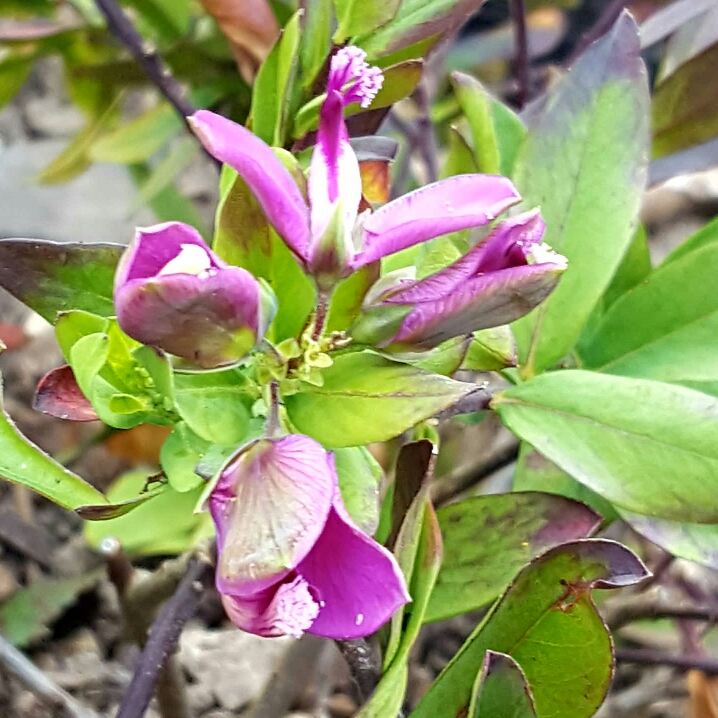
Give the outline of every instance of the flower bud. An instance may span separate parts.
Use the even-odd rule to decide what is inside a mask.
[[[232,362],[244,357],[263,336],[276,311],[276,303],[270,290],[244,269],[227,265],[208,248],[197,231],[188,225],[172,222],[139,230],[120,262],[115,279],[114,299],[118,322],[125,333],[144,344],[155,346],[207,369]]]
[[[454,337],[509,323],[528,313],[548,296],[555,287],[567,266],[566,260],[541,242],[546,227],[537,210],[501,222],[485,240],[452,264],[436,273],[419,281],[403,281],[379,295],[372,289],[367,296],[376,298],[372,306],[365,302],[364,313],[356,322],[350,333],[356,340],[394,351],[414,351],[431,349]]]

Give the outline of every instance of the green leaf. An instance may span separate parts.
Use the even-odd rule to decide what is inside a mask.
[[[672,262],[682,258],[686,255],[705,247],[706,246],[718,241],[718,216],[708,223],[684,242],[676,247],[663,261],[660,267],[662,269]]]
[[[126,164],[142,162],[159,150],[167,141],[181,130],[182,122],[174,109],[168,103],[162,103],[155,108],[146,112],[139,117],[123,125],[116,130],[105,135],[93,143],[89,154],[92,161]]]
[[[462,369],[477,371],[498,371],[517,365],[517,354],[515,338],[509,326],[501,326],[475,332],[462,365]]]
[[[469,174],[478,172],[478,168],[473,151],[458,128],[452,125],[449,129],[448,140],[448,153],[444,164],[440,173],[440,179],[462,174]]]
[[[203,483],[202,479],[195,471],[195,467],[208,451],[210,446],[209,442],[197,435],[183,422],[179,422],[164,443],[160,453],[160,462],[165,473],[169,484],[174,491],[182,493],[193,489]]]
[[[307,277],[288,248],[271,227],[253,194],[243,179],[232,170],[225,169],[222,176],[224,185],[216,216],[216,232],[212,249],[228,263],[245,268],[256,277],[266,279],[278,299],[278,312],[270,329],[269,338],[276,342],[299,335],[315,303],[315,291],[312,283]]]
[[[393,19],[402,4],[402,0],[334,0],[338,22],[338,27],[333,38],[334,44],[339,45],[343,44],[351,37],[371,33],[383,26]]]
[[[433,507],[423,491],[415,501],[418,509],[414,523],[419,530],[418,534],[411,537],[412,560],[409,587],[412,602],[410,607],[405,607],[402,612],[392,618],[392,631],[398,626],[401,630],[403,618],[404,627],[400,634],[398,645],[394,654],[386,653],[385,662],[392,667],[397,664],[408,665],[410,652],[419,635],[442,562],[443,553],[441,532]],[[402,548],[402,533],[400,533],[396,548],[397,552]],[[406,518],[412,517],[411,508]]]
[[[286,124],[294,95],[294,84],[299,63],[300,38],[299,27],[301,12],[296,12],[284,28],[280,39],[274,46],[269,55],[260,68],[254,84],[253,100],[250,114],[252,131],[268,144],[283,147],[286,130]]]
[[[82,505],[106,503],[105,497],[98,491],[72,472],[66,469],[21,435],[4,409],[2,403],[2,383],[0,378],[0,478],[25,486],[62,507],[72,509]]]
[[[653,141],[653,157],[658,158],[702,143],[718,135],[718,79],[715,72],[715,67],[718,60],[718,44],[714,44],[684,64],[666,79],[658,84],[654,93],[652,107]]]
[[[103,316],[114,315],[113,294],[114,272],[125,247],[120,245],[108,244],[69,244],[27,239],[1,239],[0,244],[0,285],[18,299],[50,322],[55,323],[59,312],[77,309]]]
[[[353,41],[365,50],[371,58],[388,54],[435,36],[439,36],[453,28],[458,28],[472,14],[479,10],[485,0],[403,0],[397,12],[391,21],[379,29]]]
[[[454,91],[461,107],[468,121],[472,134],[476,159],[480,172],[488,174],[500,174],[500,155],[496,133],[491,115],[491,101],[480,82],[471,76],[458,72],[454,72],[451,77]]]
[[[379,262],[363,267],[339,283],[333,293],[331,299],[326,328],[327,332],[347,330],[354,320],[360,315],[363,300],[368,290],[379,277],[380,268]]]
[[[617,271],[603,297],[603,304],[605,308],[610,307],[615,301],[641,283],[650,274],[652,267],[650,253],[645,229],[641,224],[636,231],[632,241]]]
[[[638,286],[615,302],[594,331],[588,344],[580,347],[583,366],[611,373],[679,383],[712,393],[718,388],[718,344],[714,341],[718,327],[718,300],[713,283],[718,267],[718,242],[706,245],[660,267]]]
[[[92,548],[97,548],[103,539],[110,536],[117,538],[125,551],[131,555],[176,554],[195,546],[199,535],[211,527],[211,519],[208,514],[195,514],[194,510],[205,485],[201,485],[192,490],[181,493],[171,490],[163,491],[125,515],[107,521],[89,522],[84,529],[85,536]],[[108,492],[108,499],[113,503],[120,503],[140,495],[146,484],[148,473],[140,470],[125,474],[116,480]]]
[[[4,107],[17,93],[24,84],[34,66],[35,60],[34,56],[11,55],[0,61],[0,108]]]
[[[699,392],[659,382],[570,370],[542,375],[495,397],[492,405],[508,428],[573,477],[618,507],[659,518],[699,523],[718,523],[718,444],[715,440],[718,429],[718,399]]]
[[[107,105],[104,111],[91,117],[83,128],[67,145],[57,157],[34,178],[39,184],[57,184],[67,182],[82,173],[91,165],[93,160],[92,151],[95,144],[102,135],[116,124],[118,117],[117,99]]]
[[[385,672],[369,700],[355,716],[355,718],[386,718],[400,714],[408,684],[408,664],[400,661],[393,664],[386,673]]]
[[[477,677],[472,693],[468,714],[468,718],[537,718],[533,696],[523,671],[516,661],[508,655],[487,650],[481,671]]]
[[[5,639],[16,647],[25,648],[49,635],[49,626],[64,613],[64,611],[75,603],[80,595],[91,590],[101,582],[105,574],[104,567],[81,576],[68,578],[49,578],[43,577],[36,580],[28,587],[20,590],[10,599],[0,606],[0,631]]]
[[[481,608],[497,597],[507,586],[518,570],[549,548],[591,535],[600,525],[601,518],[583,504],[549,494],[530,492],[480,496],[475,497],[441,508],[437,513],[444,541],[444,561],[425,617],[426,621],[440,620]]]
[[[297,429],[329,447],[357,446],[393,438],[407,429],[452,405],[475,390],[475,386],[428,373],[418,368],[389,360],[368,350],[335,356],[331,367],[322,371],[324,382],[322,387],[303,383],[301,392],[284,398],[291,422]]]
[[[429,520],[439,536],[438,544],[432,538],[432,542],[441,549],[441,537],[433,510],[428,499],[429,486],[432,479],[435,460],[434,446],[426,440],[406,444],[401,447],[397,459],[392,501],[392,529],[386,544],[393,552],[411,593],[411,587],[414,583],[424,528],[424,521]],[[385,669],[397,663],[407,663],[408,653],[416,636],[405,634],[405,618],[410,611],[405,605],[395,613],[390,622],[390,631],[383,658]],[[422,619],[426,607],[425,603],[419,608]],[[431,586],[435,581],[437,572],[432,570]],[[431,510],[431,518],[426,514]]]
[[[528,443],[522,442],[520,449],[513,481],[513,490],[519,492],[541,492],[560,496],[580,502],[592,508],[604,520],[604,524],[609,523],[618,518],[616,511],[611,504],[593,491],[579,482],[536,451]]]
[[[335,463],[342,499],[347,510],[352,518],[362,529],[367,534],[374,535],[379,524],[380,499],[379,492],[383,476],[382,468],[366,447],[353,447],[338,449],[334,452]]]
[[[592,45],[548,95],[528,136],[516,168],[515,181],[527,208],[539,206],[547,225],[545,242],[569,259],[569,267],[554,293],[532,313],[513,324],[525,373],[528,377],[553,365],[573,347],[589,315],[608,286],[630,244],[637,221],[645,179],[648,132],[647,118],[649,99],[645,67],[641,59],[636,24],[628,13],[624,13],[609,33]]]
[[[423,61],[412,59],[395,64],[383,70],[384,80],[382,87],[372,102],[369,109],[373,110],[390,106],[411,94],[421,77],[423,69]],[[292,136],[296,138],[301,138],[308,132],[317,128],[319,121],[319,111],[327,94],[322,94],[305,104],[298,112],[294,120]],[[358,103],[352,103],[346,107],[344,114],[347,117],[368,111]]]
[[[175,390],[174,394],[177,411],[191,429],[199,436],[209,442],[224,445],[238,444],[248,432],[249,412],[253,399],[257,398],[256,391],[242,372],[236,369],[231,369],[226,371],[218,371],[182,374],[178,372],[174,378]]]
[[[610,588],[634,584],[649,575],[637,557],[620,544],[604,540],[583,540],[559,546],[545,553],[523,569],[440,675],[412,714],[410,718],[434,718],[439,715],[459,715],[468,708],[475,678],[487,650],[507,653],[522,667],[535,700],[538,717],[567,716],[574,718],[590,718],[604,699],[610,684],[613,668],[611,639],[590,597],[591,587]]]
[[[419,354],[421,358],[417,361],[413,359],[408,362],[427,371],[445,376],[450,376],[460,368],[467,355],[467,351],[471,341],[470,337],[462,336],[458,336],[445,342],[435,349],[428,352],[423,352]]]
[[[331,35],[334,18],[333,5],[333,0],[315,0],[311,2],[303,2],[301,6],[305,12],[302,21],[302,30],[300,38],[300,53],[301,71],[298,78],[304,90],[309,90],[312,86],[322,68],[331,49]]]

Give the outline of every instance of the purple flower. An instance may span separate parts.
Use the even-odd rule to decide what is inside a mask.
[[[274,297],[269,290],[244,269],[227,265],[209,249],[195,229],[179,222],[171,222],[140,229],[120,261],[115,277],[114,300],[118,322],[125,333],[143,344],[152,345],[206,368],[216,367],[239,359],[246,355],[264,334],[275,313]]]
[[[410,600],[401,571],[393,555],[360,530],[348,516],[340,495],[333,455],[307,436],[291,435],[278,439],[262,439],[248,445],[229,461],[208,501],[217,532],[218,558],[216,584],[229,618],[243,630],[263,636],[296,635],[307,632],[331,638],[346,639],[369,635],[390,619],[397,609]]]
[[[451,265],[420,281],[400,277],[390,287],[391,276],[384,277],[368,293],[364,303],[364,312],[350,332],[357,341],[398,350],[423,350],[433,348],[453,337],[509,323],[528,313],[548,296],[555,287],[567,266],[566,260],[541,242],[546,226],[537,210],[502,221],[484,240]]]
[[[427,186],[391,202],[374,213],[358,213],[361,196],[361,181],[358,162],[350,143],[343,115],[347,104],[358,102],[367,108],[384,80],[379,69],[367,65],[364,51],[352,46],[340,49],[332,58],[325,99],[320,112],[320,122],[308,177],[308,205],[290,174],[270,148],[246,129],[220,116],[203,110],[189,118],[195,132],[210,153],[236,170],[250,186],[268,219],[308,272],[314,276],[320,289],[330,290],[338,280],[387,255],[447,233],[488,223],[517,201],[520,196],[507,178],[487,175],[460,175]]]

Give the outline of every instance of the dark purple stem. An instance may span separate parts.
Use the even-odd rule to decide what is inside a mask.
[[[566,63],[567,66],[571,66],[582,53],[592,44],[606,33],[614,24],[627,4],[627,0],[613,0],[606,8],[595,24],[581,37]]]
[[[366,638],[349,640],[339,640],[335,642],[347,663],[361,703],[365,703],[374,691],[381,677],[381,661],[378,651]]]
[[[709,675],[718,675],[718,660],[710,657],[693,655],[689,656],[683,655],[666,654],[659,651],[647,649],[616,649],[615,653],[616,661],[620,663],[629,663],[643,665],[657,665],[670,666],[685,670],[699,670]]]
[[[511,14],[514,28],[516,52],[515,57],[515,70],[517,75],[518,83],[517,106],[522,109],[530,97],[530,72],[528,38],[525,0],[511,0]]]
[[[115,0],[95,0],[97,7],[105,18],[108,30],[131,54],[139,65],[146,73],[152,82],[176,111],[192,134],[192,129],[188,122],[188,118],[197,110],[188,99],[184,90],[153,45],[143,38],[122,9]],[[215,159],[211,158],[217,165],[222,166]]]
[[[318,293],[317,304],[314,321],[314,327],[312,333],[312,340],[317,341],[323,334],[328,316],[329,307],[331,299],[331,295],[320,290]]]
[[[277,381],[271,381],[269,386],[270,390],[270,401],[269,414],[267,426],[267,435],[271,438],[277,436],[280,429],[279,412],[279,390]]]
[[[152,698],[160,671],[168,656],[174,651],[181,632],[185,624],[194,614],[204,591],[211,583],[213,576],[213,566],[207,558],[196,557],[190,560],[187,571],[176,592],[165,604],[151,628],[148,639],[136,666],[134,674],[115,718],[142,718]]]

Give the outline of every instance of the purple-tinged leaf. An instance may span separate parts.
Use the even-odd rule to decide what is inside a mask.
[[[113,280],[116,267],[125,248],[121,245],[109,244],[85,244],[75,243],[65,244],[42,240],[14,239],[0,239],[0,286],[53,324],[59,312],[77,309],[107,317],[114,315],[113,296]]]
[[[34,397],[33,408],[38,411],[62,419],[81,422],[95,421],[99,419],[94,409],[82,392],[76,381],[72,368],[67,364],[52,370],[40,380]]]
[[[633,237],[644,189],[650,131],[648,119],[650,104],[646,69],[641,57],[636,23],[626,11],[606,35],[592,45],[549,93],[534,114],[529,131],[515,168],[515,181],[528,209],[539,206],[547,228],[545,242],[555,251],[568,258],[568,269],[553,294],[530,314],[516,322],[513,326],[525,377],[542,371],[560,361],[576,342],[587,319],[611,281]]]
[[[425,619],[432,622],[480,608],[496,598],[521,568],[546,550],[566,542],[590,536],[601,524],[601,516],[578,501],[544,493],[527,492],[474,497],[439,509],[438,516],[444,539],[444,561]]]
[[[613,669],[612,644],[607,630],[590,597],[591,589],[627,586],[643,581],[650,574],[638,557],[621,544],[609,540],[586,539],[557,546],[535,559],[522,570],[440,675],[410,718],[434,718],[438,715],[459,715],[468,709],[475,677],[488,649],[508,654],[522,667],[535,700],[537,714],[590,718],[604,699],[610,685]]]
[[[382,56],[410,46],[433,36],[442,36],[460,28],[469,17],[480,9],[485,0],[404,0],[392,20],[376,31],[359,39],[355,42],[366,50],[370,57]]]
[[[698,563],[714,570],[718,570],[718,527],[714,524],[701,524],[664,520],[631,512],[620,510],[620,515],[636,532],[674,556]]]
[[[524,673],[516,661],[509,655],[489,650],[486,653],[482,667],[475,684],[467,718],[537,718],[534,699]]]
[[[87,505],[78,507],[74,510],[82,519],[90,521],[104,521],[114,519],[127,514],[147,501],[168,490],[168,484],[163,484],[152,490],[147,491],[135,497],[116,503]]]
[[[657,158],[686,149],[714,138],[718,133],[718,75],[714,72],[718,61],[718,44],[714,44],[684,64],[665,80],[658,84],[654,93],[652,105],[653,135],[653,157]]]

